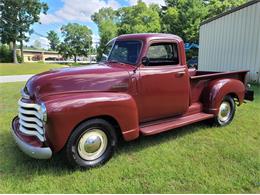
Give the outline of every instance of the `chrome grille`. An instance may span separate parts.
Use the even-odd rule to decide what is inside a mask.
[[[43,114],[41,113],[41,109],[40,105],[31,103],[25,103],[20,100],[18,101],[19,109],[19,115],[18,113],[19,121],[19,130],[26,135],[35,136],[41,141],[45,141],[44,132]]]

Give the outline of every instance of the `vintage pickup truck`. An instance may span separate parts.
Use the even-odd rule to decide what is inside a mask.
[[[231,122],[235,114],[236,104],[240,105],[246,100],[253,100],[253,91],[246,90],[246,75],[248,71],[224,72],[212,72],[198,71],[187,67],[183,40],[178,36],[167,34],[130,34],[117,37],[109,42],[104,52],[105,61],[97,65],[74,68],[66,68],[58,70],[53,70],[36,75],[29,79],[22,91],[22,98],[18,101],[19,112],[12,122],[12,134],[20,149],[29,156],[39,159],[48,159],[62,150],[68,162],[73,166],[87,168],[96,166],[104,163],[110,159],[120,139],[128,141],[133,140],[142,135],[147,136],[170,130],[203,120],[211,120],[215,125],[224,126]]]

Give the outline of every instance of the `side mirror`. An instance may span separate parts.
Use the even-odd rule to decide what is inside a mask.
[[[141,61],[143,65],[148,66],[150,62],[149,58],[145,56],[141,59],[143,60]]]

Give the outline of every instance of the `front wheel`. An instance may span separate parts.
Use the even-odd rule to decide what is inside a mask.
[[[106,121],[102,119],[95,119],[84,122],[80,125],[74,130],[69,139],[66,146],[66,155],[69,162],[72,166],[76,167],[89,168],[97,166],[103,164],[109,160],[112,156],[117,145],[117,137],[114,129],[112,125]]]
[[[224,126],[230,124],[233,119],[235,114],[236,108],[235,102],[233,98],[230,96],[225,96],[222,101],[219,107],[219,111],[217,116],[215,116],[213,123],[214,125],[219,126]]]

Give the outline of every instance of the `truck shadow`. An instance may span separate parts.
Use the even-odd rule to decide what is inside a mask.
[[[49,174],[57,176],[62,175],[73,173],[76,170],[70,167],[69,167],[66,161],[62,152],[56,155],[50,160],[40,160],[32,159],[28,157],[18,150],[20,150],[15,146],[17,151],[13,153],[9,160],[14,160],[19,163],[20,166],[15,167],[14,174],[20,169],[26,173],[17,175],[23,177],[24,174],[29,175],[36,175],[34,174],[40,175]],[[184,127],[179,128],[151,136],[142,136],[138,139],[130,142],[121,141],[115,155],[115,158],[119,156],[123,153],[127,153],[131,154],[149,147],[152,147],[163,143],[172,141],[180,137],[200,131],[206,130],[207,125],[203,121],[198,123],[194,124]],[[12,172],[7,172],[7,176],[13,176]],[[84,171],[86,170],[81,170]]]
[[[200,122],[199,122],[187,126],[174,129],[157,134],[150,136],[141,136],[137,139],[130,142],[126,142],[124,141],[120,144],[118,149],[118,153],[126,152],[128,153],[132,153],[137,152],[145,148],[151,147],[162,144],[163,143],[172,141],[176,139],[196,132],[205,130],[205,129],[210,126],[204,121]]]

